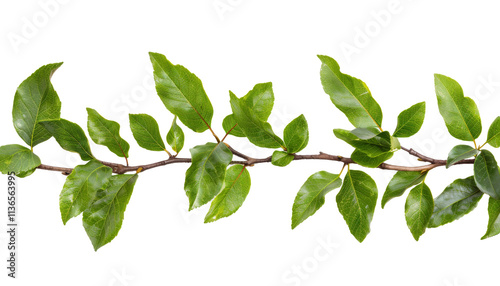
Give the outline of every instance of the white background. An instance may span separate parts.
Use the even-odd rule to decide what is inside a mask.
[[[154,92],[148,51],[163,53],[174,63],[184,65],[201,79],[215,109],[213,127],[220,137],[223,133],[221,121],[230,112],[228,89],[242,96],[257,83],[273,81],[276,101],[270,121],[279,135],[290,120],[303,113],[310,126],[310,144],[302,153],[326,152],[348,156],[352,149],[332,135],[332,128],[352,128],[344,115],[335,108],[320,86],[318,53],[336,58],[343,71],[365,81],[384,111],[384,129],[394,131],[399,112],[420,101],[427,101],[427,116],[421,131],[411,139],[401,139],[402,145],[439,158],[445,158],[449,150],[460,142],[448,135],[443,121],[438,112],[433,83],[433,72],[456,78],[467,95],[475,99],[482,115],[483,133],[478,142],[484,142],[489,125],[500,112],[500,53],[498,1],[247,1],[243,0],[127,1],[41,1],[3,1],[0,5],[0,95],[0,144],[23,143],[12,126],[11,109],[16,87],[37,68],[47,63],[66,62],[53,76],[53,83],[62,101],[62,117],[86,126],[86,107],[95,108],[104,116],[122,123],[121,133],[131,144],[131,164],[141,164],[164,158],[165,154],[142,150],[134,141],[128,126],[127,113],[148,113],[158,119],[164,137],[173,119]],[[322,170],[337,173],[342,166],[336,162],[301,162],[282,168],[262,164],[251,168],[252,188],[242,208],[233,216],[208,225],[202,224],[208,205],[188,213],[182,178],[188,165],[173,165],[141,174],[126,213],[122,229],[113,242],[94,252],[78,217],[63,226],[59,215],[58,198],[65,179],[61,174],[40,170],[20,182],[19,280],[8,279],[2,265],[0,285],[35,285],[40,282],[52,285],[436,285],[498,285],[498,258],[500,254],[500,237],[480,241],[487,225],[486,196],[472,213],[454,223],[427,231],[417,243],[413,239],[404,220],[404,197],[392,200],[383,211],[377,204],[370,234],[362,245],[352,237],[336,206],[334,191],[328,195],[324,207],[293,231],[290,227],[291,208],[298,189],[312,173]],[[432,170],[426,181],[436,197],[452,180],[472,175],[471,165]],[[34,149],[44,163],[65,166],[79,165],[78,157],[62,150],[52,138]],[[196,134],[184,127],[187,142],[181,156],[189,156],[188,148],[213,140],[209,133]],[[243,140],[232,137],[227,140],[235,148],[254,156],[268,156],[272,150],[257,150]],[[377,181],[380,199],[393,171],[367,170]],[[93,145],[93,152],[103,160],[122,162],[104,147]],[[419,163],[400,151],[391,161],[395,164],[412,165]],[[0,238],[1,260],[7,257],[6,234],[2,231]],[[3,191],[0,206],[6,206],[6,195]],[[2,177],[0,188],[6,189],[6,176]]]

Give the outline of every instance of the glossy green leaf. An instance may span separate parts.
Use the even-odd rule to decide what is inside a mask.
[[[209,128],[213,115],[213,107],[203,87],[201,80],[184,67],[180,65],[173,65],[164,55],[156,53],[149,53],[154,70],[154,75],[157,93],[167,109],[173,114],[177,116],[184,125],[196,132],[203,132]]]
[[[207,143],[203,145],[196,146],[190,150],[192,159],[192,163],[186,172],[186,176],[184,188],[189,199],[189,210],[199,207],[207,203],[215,197],[221,190],[224,180],[227,166],[228,166],[232,159],[232,153],[223,142],[219,143]]]
[[[483,194],[477,187],[472,176],[465,179],[458,179],[446,187],[444,191],[434,200],[434,210],[427,228],[433,228],[446,224],[456,220],[462,217],[475,209],[480,199],[482,198]]]
[[[274,95],[271,81],[267,83],[256,84],[253,89],[241,98],[245,103],[248,108],[262,121],[267,121],[272,111],[274,103]]]
[[[70,219],[77,216],[90,207],[94,200],[98,190],[102,190],[106,189],[109,179],[112,174],[112,168],[103,165],[96,160],[92,160],[85,165],[80,165],[75,167],[72,172],[67,178],[62,190],[59,201],[60,207],[61,217],[64,224]]]
[[[79,154],[82,160],[86,161],[90,160],[94,158],[91,151],[88,140],[82,128],[77,124],[64,119],[59,119],[61,120],[45,121],[40,123],[56,140],[63,149],[71,152],[75,152]]]
[[[474,177],[476,184],[481,191],[485,193],[498,200],[500,199],[500,174],[498,166],[496,161],[492,153],[487,150],[482,150],[480,154],[476,158],[474,164]]]
[[[236,121],[250,142],[260,147],[275,149],[277,148],[284,147],[284,143],[273,131],[270,124],[261,120],[246,104],[243,100],[239,99],[230,91],[230,101],[233,114]]]
[[[165,151],[166,149],[160,133],[158,123],[154,118],[149,115],[145,114],[129,114],[130,125],[133,135],[140,147],[152,151]]]
[[[470,146],[466,145],[457,145],[449,152],[446,165],[446,168],[448,168],[457,162],[474,156],[478,154],[479,152],[478,150]]]
[[[221,218],[227,217],[233,214],[241,207],[249,192],[251,184],[250,174],[246,168],[242,165],[236,165],[227,169],[224,181],[224,186],[222,190],[215,198],[212,202],[209,210],[205,218],[205,223],[213,222]]]
[[[222,125],[223,125],[223,129],[224,129],[226,133],[230,131],[230,133],[228,134],[238,137],[245,137],[245,135],[242,130],[240,126],[239,126],[234,118],[234,116],[232,113],[224,118]]]
[[[112,176],[109,180],[108,189],[98,191],[96,198],[91,207],[83,212],[83,225],[93,245],[95,251],[111,241],[115,238],[121,228],[126,208],[132,194],[134,186],[138,177],[137,173],[133,175],[124,174]]]
[[[361,171],[353,170],[349,170],[344,178],[344,182],[336,198],[338,208],[350,229],[351,234],[360,242],[364,240],[370,231],[370,224],[373,217],[378,195],[377,187],[375,181],[367,174]]]
[[[292,230],[301,223],[314,214],[318,209],[322,207],[325,201],[325,195],[334,189],[338,188],[343,184],[339,174],[334,174],[324,171],[320,171],[310,176],[302,186],[296,196],[294,202],[292,210]]]
[[[43,66],[36,71],[19,85],[15,95],[12,113],[14,126],[19,135],[31,148],[51,138],[51,134],[42,126],[38,123],[47,120],[56,120],[60,118],[61,104],[60,100],[50,81],[52,75],[63,63],[56,63]]]
[[[338,64],[335,60],[327,56],[322,56],[318,56],[322,63],[320,75],[322,84],[325,92],[329,95],[331,100],[339,110],[343,112],[354,126],[358,128],[375,127],[380,128],[382,121],[382,110],[371,94],[366,84],[358,79],[342,73]]]
[[[309,140],[309,136],[308,125],[304,115],[300,115],[289,123],[284,130],[284,135],[283,140],[284,138],[285,147],[287,148],[287,152],[291,154],[296,153],[304,149],[307,145]]]
[[[363,128],[358,128],[351,131],[346,130],[342,129],[334,129],[333,131],[336,137],[342,140],[366,154],[371,157],[376,157],[394,150],[393,141],[398,142],[396,138],[392,139],[389,132],[385,131],[377,134],[376,130]]]
[[[461,86],[454,80],[443,75],[435,74],[435,86],[438,102],[439,110],[446,124],[449,133],[455,138],[466,141],[472,141],[480,135],[482,129],[480,115],[477,107],[474,101],[470,97],[465,97]]]
[[[292,154],[288,154],[287,152],[279,151],[274,151],[272,155],[271,162],[273,165],[281,167],[287,166],[289,164],[293,161],[295,156]]]
[[[168,143],[176,153],[179,153],[182,149],[184,145],[184,133],[181,128],[181,127],[177,125],[176,120],[177,117],[174,117],[171,127],[168,133],[166,138]]]
[[[36,155],[29,149],[23,146],[15,144],[5,145],[0,147],[0,170],[3,174],[7,174],[10,172],[14,172],[17,176],[22,177],[23,173],[27,176],[33,172],[41,163],[40,158]]]
[[[412,189],[409,194],[406,201],[405,208],[405,215],[407,224],[415,240],[418,241],[421,235],[424,234],[433,213],[434,207],[434,203],[432,194],[429,188],[425,183],[421,183]]]
[[[392,157],[394,153],[392,152],[388,152],[383,154],[376,157],[371,157],[361,151],[357,149],[355,149],[351,155],[351,159],[358,164],[365,167],[374,168],[378,167],[379,165]]]
[[[425,112],[426,106],[425,102],[421,102],[416,104],[405,110],[400,113],[398,117],[397,126],[393,134],[394,137],[410,137],[416,134],[420,129],[423,123],[425,116]]]
[[[406,190],[411,187],[417,185],[421,183],[425,177],[426,173],[418,172],[398,171],[393,177],[389,183],[383,196],[382,201],[382,209],[388,201],[399,196],[403,195]]]
[[[88,117],[88,128],[89,134],[93,141],[97,144],[106,146],[109,150],[115,154],[120,157],[128,157],[128,153],[130,146],[125,140],[121,138],[119,132],[120,126],[117,122],[108,120],[101,116],[96,110],[87,107]]]
[[[491,125],[488,131],[487,141],[492,147],[496,148],[500,147],[500,116],[496,118]]]
[[[500,232],[500,201],[490,197],[488,205],[488,209],[489,219],[486,234],[480,239],[484,239],[492,237],[498,235]]]

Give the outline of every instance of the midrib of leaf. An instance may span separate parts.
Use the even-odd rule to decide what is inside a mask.
[[[350,183],[352,187],[353,192],[355,197],[357,209],[359,210],[359,213],[361,216],[362,212],[362,208],[360,204],[359,199],[357,195],[356,189],[354,185],[354,180],[353,182],[352,176],[350,172],[348,172],[349,177],[350,179]],[[349,218],[351,217],[349,214]]]
[[[314,198],[310,201],[311,202],[307,204],[307,208],[309,208],[313,201],[316,200],[317,197],[319,197],[319,195],[323,193],[323,192],[326,188],[327,187],[335,181],[340,177],[340,174],[327,184],[326,185],[326,186],[322,188],[320,192],[318,192],[318,194],[312,197]],[[304,212],[303,212],[300,217],[302,218],[304,214]]]
[[[285,146],[283,146],[283,144],[277,140],[276,139],[273,135],[263,128],[262,129],[266,135],[280,145],[282,149],[286,150]],[[253,124],[251,125],[258,127],[256,128],[261,129],[258,125],[253,122],[252,120],[247,120],[247,122]],[[243,110],[242,111],[242,112],[245,116],[248,119],[250,119],[249,118]],[[240,102],[237,103],[240,104]],[[238,100],[240,99],[235,99]],[[258,120],[260,120],[259,118]]]
[[[40,107],[42,103],[43,97],[41,94],[40,103],[37,105],[33,97],[31,96],[29,97],[37,107],[36,114],[33,127],[32,129],[30,146],[33,151],[34,135],[35,131],[39,113]],[[29,90],[30,96],[32,93],[31,86],[29,86]],[[39,90],[38,90],[40,94],[40,92],[39,85],[37,85]],[[31,113],[28,107],[27,110]]]
[[[222,143],[218,143],[210,152],[206,159],[203,163],[202,166],[202,171],[204,175],[206,172],[206,168],[205,168],[209,160],[212,156],[215,150],[218,146],[218,145]],[[197,186],[198,184],[197,190],[199,191],[200,189],[200,185],[199,180]],[[211,177],[209,174],[209,178],[213,181],[212,175]],[[198,196],[199,192],[197,192],[197,194],[196,199]],[[201,179],[201,176],[200,177]]]
[[[79,140],[74,136],[73,135],[72,133],[67,131],[66,129],[62,128],[61,128],[62,130],[71,136],[84,151],[86,154],[95,159],[93,155],[92,154],[87,152],[86,148],[82,145],[81,145]],[[122,151],[123,153],[123,150]]]
[[[475,191],[475,192],[463,198],[458,201],[456,201],[448,205],[440,210],[439,212],[441,212],[446,209],[447,209],[454,204],[459,203],[457,202],[463,201],[477,194],[478,193],[480,193],[480,191]]]
[[[228,190],[224,196],[224,200],[226,198],[228,193],[229,193],[229,191],[233,189],[236,184],[243,173],[245,171],[246,167],[244,165],[242,169],[240,172],[237,177],[233,182]],[[217,204],[217,208],[222,202],[222,201]]]
[[[127,157],[120,143],[111,131],[111,129],[110,131],[104,123],[103,125],[103,123],[99,117],[96,117],[99,122],[106,131],[110,134],[112,139],[116,142],[118,146],[125,158],[127,158]]]
[[[0,162],[3,162],[7,160],[7,158],[10,158],[18,154],[19,153],[27,151],[25,150],[22,150],[18,151],[14,153],[5,159],[1,161]]]
[[[396,133],[400,130],[404,128],[406,126],[407,126],[411,119],[416,116],[417,112],[414,113],[414,114],[410,116],[410,117],[407,121],[407,122],[402,125],[401,128],[398,128],[393,132]],[[422,108],[417,109],[419,110]]]
[[[156,144],[157,145],[163,149],[166,149],[162,147],[161,144],[159,144],[155,137],[151,134],[147,128],[145,128],[143,124],[138,122],[137,122],[150,136]]]

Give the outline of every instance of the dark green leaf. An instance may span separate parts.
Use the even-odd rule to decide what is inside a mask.
[[[82,128],[77,124],[64,119],[59,120],[45,121],[41,123],[45,128],[56,140],[63,149],[71,152],[75,152],[79,154],[82,160],[86,161],[90,160],[94,158],[91,151],[88,140]]]
[[[479,150],[475,149],[470,146],[466,145],[457,145],[449,152],[447,160],[446,168],[448,168],[457,162],[474,156],[478,154]]]
[[[375,181],[367,174],[361,171],[353,170],[349,170],[344,178],[344,182],[336,198],[338,208],[350,229],[351,234],[360,242],[364,240],[370,231],[370,224],[373,217],[378,195],[377,187]]]
[[[449,223],[462,217],[472,211],[477,205],[483,194],[477,187],[472,176],[465,179],[458,179],[445,188],[445,190],[434,200],[435,204],[433,213],[427,228],[433,228]]]
[[[224,181],[226,169],[232,159],[232,153],[223,142],[218,144],[214,143],[207,143],[203,145],[196,146],[190,150],[192,159],[192,164],[186,172],[186,178],[184,188],[189,199],[189,210],[199,207],[207,203],[215,197],[221,190],[222,185]]]
[[[251,184],[250,174],[246,168],[242,165],[236,165],[231,167],[226,171],[226,175],[224,181],[224,188],[215,198],[212,202],[209,210],[205,218],[205,223],[213,222],[221,218],[227,217],[233,214],[240,208],[249,192]]]
[[[222,125],[226,133],[230,131],[232,131],[228,134],[238,137],[245,137],[245,135],[242,130],[240,126],[239,126],[234,118],[234,115],[232,114],[229,115],[224,118]]]
[[[157,93],[167,109],[173,114],[177,116],[184,125],[196,132],[203,132],[209,128],[213,115],[213,107],[203,87],[201,80],[184,67],[180,65],[173,65],[164,55],[156,53],[150,53],[150,58],[153,65]]]
[[[167,141],[168,143],[176,153],[179,153],[182,149],[184,145],[184,134],[181,128],[177,125],[176,120],[177,117],[174,117],[171,127],[167,135]]]
[[[270,115],[273,108],[274,102],[274,95],[271,82],[256,84],[253,89],[240,99],[243,100],[248,108],[262,121],[267,121]]]
[[[426,173],[418,172],[398,171],[393,177],[389,183],[383,196],[382,201],[382,208],[384,208],[385,204],[390,200],[397,197],[403,195],[405,191],[409,188],[413,186],[421,183],[425,177]]]
[[[287,148],[287,152],[291,154],[296,153],[304,149],[307,145],[309,140],[309,136],[308,125],[304,115],[300,115],[300,116],[291,121],[284,129],[284,135],[283,140],[284,138],[285,147]]]
[[[434,203],[431,191],[425,183],[421,183],[421,184],[413,188],[410,192],[407,198],[405,206],[405,215],[407,224],[415,240],[418,241],[420,237],[425,231],[427,227],[433,212],[434,207]]]
[[[293,161],[295,156],[292,154],[288,154],[287,152],[279,151],[274,151],[272,155],[271,162],[273,165],[281,167],[287,166],[289,164]]]
[[[52,75],[63,63],[56,63],[43,66],[36,71],[29,77],[21,83],[16,92],[12,111],[14,127],[19,135],[31,148],[51,138],[50,133],[42,126],[37,123],[47,120],[56,120],[60,118],[61,104],[59,98],[50,81]]]
[[[270,124],[261,120],[245,103],[243,100],[239,99],[230,91],[230,101],[233,114],[236,121],[241,128],[248,140],[257,146],[272,149],[283,147],[284,143],[273,131]]]
[[[318,209],[322,207],[325,201],[325,195],[334,189],[338,188],[343,184],[339,174],[332,174],[325,171],[320,171],[310,176],[302,186],[296,196],[292,210],[292,230],[301,223],[314,214]]]
[[[460,85],[454,80],[443,75],[435,74],[435,86],[438,102],[439,110],[446,124],[449,133],[455,138],[466,141],[472,141],[480,135],[482,127],[481,126],[481,121],[478,109],[474,101],[468,97],[464,97],[463,91]]]
[[[138,177],[137,173],[133,175],[124,174],[112,176],[109,180],[109,184],[106,190],[100,190],[97,195],[97,198],[89,208],[83,212],[83,225],[96,251],[101,247],[113,240],[116,236],[121,228],[124,217],[124,213],[133,191],[134,186]]]
[[[500,116],[494,120],[489,129],[488,132],[487,142],[493,147],[496,148],[500,147]]]
[[[39,157],[33,153],[30,149],[16,144],[9,145],[5,145],[0,147],[0,170],[3,174],[7,174],[10,172],[14,172],[17,176],[22,177],[23,173],[26,176],[31,174],[41,163]]]
[[[425,116],[425,110],[426,106],[425,102],[420,102],[422,103],[418,103],[403,111],[399,114],[398,119],[397,126],[393,134],[394,137],[410,137],[417,133],[420,129],[423,123]]]
[[[496,161],[492,153],[487,150],[482,150],[480,154],[476,158],[474,164],[474,178],[477,186],[482,192],[487,194],[496,199],[500,199],[500,174],[498,166]]]
[[[97,144],[103,145],[107,147],[110,151],[114,153],[118,156],[128,158],[128,153],[130,146],[125,140],[121,138],[119,132],[120,126],[117,122],[108,120],[101,116],[98,112],[91,108],[87,108],[88,116],[88,128],[89,134],[93,141]]]
[[[358,164],[365,167],[374,168],[378,167],[379,165],[392,157],[394,153],[392,152],[388,152],[383,154],[376,157],[371,157],[361,151],[357,149],[355,149],[351,155],[351,159]]]
[[[112,168],[103,165],[96,160],[92,160],[85,165],[80,165],[75,167],[72,172],[67,178],[59,198],[61,216],[64,224],[70,219],[77,216],[91,206],[98,190],[103,190],[107,188],[108,181],[112,174]]]
[[[322,63],[320,75],[322,84],[325,92],[329,95],[331,100],[339,110],[343,112],[354,126],[358,128],[375,127],[380,128],[382,121],[382,110],[371,94],[366,84],[358,79],[342,73],[338,64],[335,60],[327,56],[318,56]]]
[[[389,132],[386,131],[378,133],[374,129],[358,128],[351,131],[346,130],[342,129],[334,129],[333,131],[336,137],[344,141],[354,147],[358,149],[367,155],[371,157],[377,157],[386,153],[400,148],[399,143],[396,138],[390,136]],[[398,144],[393,144],[396,142]]]
[[[481,239],[484,239],[498,235],[500,232],[500,201],[490,197],[488,206],[488,210],[489,218],[487,230],[485,234]]]
[[[152,151],[166,151],[165,145],[160,134],[159,127],[157,122],[154,118],[149,115],[145,114],[129,114],[130,125],[133,135],[140,147]]]

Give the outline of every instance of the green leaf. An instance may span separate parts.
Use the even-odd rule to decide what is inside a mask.
[[[488,207],[489,220],[488,223],[487,230],[485,234],[481,239],[484,239],[492,237],[498,235],[500,232],[500,201],[490,197]]]
[[[108,181],[112,174],[112,168],[103,165],[96,160],[91,160],[85,165],[80,165],[75,167],[72,172],[67,178],[62,190],[59,201],[60,207],[61,217],[64,224],[70,219],[77,216],[91,206],[98,190],[106,189]]]
[[[94,158],[91,151],[88,140],[82,128],[77,124],[64,119],[49,121],[40,122],[50,134],[55,138],[58,143],[63,149],[71,152],[75,152],[79,154],[82,160],[86,161],[90,160]]]
[[[426,106],[425,102],[421,102],[416,104],[405,110],[400,113],[398,117],[398,121],[397,126],[393,134],[394,137],[410,137],[417,133],[420,129],[423,123],[425,116],[425,110]]]
[[[42,126],[37,123],[47,120],[56,120],[60,118],[61,104],[59,98],[50,81],[52,75],[63,63],[56,63],[43,66],[36,71],[19,85],[15,95],[12,113],[14,126],[19,135],[31,148],[51,138],[51,134]]]
[[[177,125],[176,121],[177,117],[174,117],[171,127],[168,133],[166,138],[168,143],[176,153],[179,153],[182,149],[184,145],[184,134],[180,126]]]
[[[157,93],[167,109],[173,114],[177,116],[184,125],[196,132],[203,132],[209,128],[213,115],[213,107],[203,87],[201,80],[184,67],[180,65],[173,65],[164,55],[150,52],[150,58],[153,65]]]
[[[280,147],[284,148],[284,143],[273,131],[270,124],[261,120],[246,104],[243,100],[239,99],[230,91],[230,101],[233,114],[236,121],[250,142],[260,147],[275,149]]]
[[[22,177],[24,172],[26,176],[31,174],[37,167],[41,165],[41,162],[38,156],[34,154],[31,150],[23,146],[15,144],[5,145],[0,147],[0,170],[3,174],[7,174],[10,172],[14,172],[17,176]]]
[[[289,154],[296,153],[304,149],[307,145],[309,140],[309,136],[308,125],[304,115],[300,115],[289,123],[284,130],[284,137],[283,137],[285,145]]]
[[[482,192],[487,194],[496,199],[500,199],[500,174],[498,166],[496,161],[492,153],[487,150],[482,150],[480,154],[476,158],[474,164],[474,178],[477,186]]]
[[[229,115],[224,118],[224,119],[222,124],[225,131],[227,134],[230,130],[231,132],[228,134],[238,137],[245,137],[245,135],[242,130],[240,126],[239,126],[234,118],[234,115],[232,114]]]
[[[236,165],[231,167],[226,171],[226,175],[224,181],[224,188],[215,198],[212,202],[209,210],[205,218],[205,223],[213,222],[221,218],[228,217],[237,211],[241,206],[245,200],[249,192],[251,184],[250,174],[246,168],[242,165]]]
[[[361,171],[353,170],[349,170],[344,178],[344,182],[336,198],[338,208],[350,229],[351,234],[360,242],[364,240],[370,231],[370,224],[373,217],[378,195],[377,187],[375,181],[367,174]]]
[[[203,145],[196,146],[190,150],[192,159],[192,163],[186,172],[186,178],[184,188],[189,199],[189,210],[199,207],[207,203],[215,197],[220,191],[225,177],[226,169],[232,159],[232,153],[223,142],[219,143],[207,143]]]
[[[343,184],[339,174],[334,174],[324,171],[320,171],[310,176],[302,186],[296,196],[294,202],[292,210],[292,230],[301,223],[314,214],[318,209],[322,207],[325,201],[325,195],[334,189],[338,188]]]
[[[318,56],[322,63],[320,75],[322,84],[325,92],[329,95],[331,100],[337,108],[343,112],[354,126],[358,128],[375,127],[380,128],[382,123],[382,110],[371,94],[366,84],[358,79],[342,73],[338,64],[335,60],[327,56],[322,56]]]
[[[377,157],[391,151],[400,147],[398,145],[397,148],[393,148],[394,142],[398,142],[397,139],[390,136],[389,132],[386,131],[378,133],[373,129],[362,128],[358,128],[351,131],[346,130],[342,129],[334,129],[333,131],[336,137],[344,141],[354,147],[358,149],[367,155],[371,157]]]
[[[500,116],[496,118],[491,125],[488,131],[487,142],[488,143],[493,147],[496,148],[500,147]]]
[[[246,94],[242,99],[248,107],[261,121],[267,121],[272,111],[274,103],[274,95],[271,81],[267,83],[256,84],[253,89]]]
[[[381,164],[392,157],[394,153],[392,152],[388,152],[383,154],[376,157],[371,157],[361,151],[357,149],[355,149],[351,155],[351,159],[358,164],[365,167],[374,168],[378,167]]]
[[[273,165],[281,167],[287,166],[289,164],[293,161],[295,156],[292,154],[288,154],[287,152],[279,151],[274,151],[272,155],[271,162]]]
[[[425,173],[420,172],[398,171],[393,177],[389,183],[383,196],[382,201],[382,209],[388,201],[399,196],[403,195],[406,190],[411,187],[420,184],[424,179],[426,175],[426,171]]]
[[[119,132],[120,126],[117,122],[108,120],[101,116],[96,110],[87,107],[88,117],[88,128],[89,134],[93,141],[97,144],[106,146],[109,150],[115,154],[120,157],[124,157],[128,158],[128,153],[130,146],[125,140],[121,138]]]
[[[425,231],[428,225],[432,215],[434,207],[434,203],[431,191],[425,183],[421,183],[412,189],[409,194],[406,201],[405,208],[405,215],[407,224],[415,240],[418,241],[420,237]]]
[[[152,151],[166,151],[165,145],[160,134],[159,127],[157,122],[154,118],[149,115],[145,114],[129,114],[130,125],[133,135],[140,147]]]
[[[472,176],[465,179],[458,179],[445,188],[445,190],[434,200],[435,202],[434,210],[427,228],[432,228],[447,224],[460,218],[472,211],[477,205],[483,194],[477,187]]]
[[[446,124],[449,133],[455,138],[466,141],[473,141],[481,134],[481,121],[478,109],[474,101],[468,97],[464,97],[463,91],[460,85],[454,80],[443,75],[435,74],[435,86],[438,102],[439,110]]]
[[[446,168],[448,168],[454,164],[464,159],[466,159],[474,156],[478,154],[479,152],[480,151],[467,145],[457,145],[449,152],[447,160]]]
[[[134,186],[138,177],[137,173],[133,175],[124,174],[112,176],[109,180],[109,184],[106,190],[100,190],[97,194],[96,199],[90,207],[83,212],[83,225],[93,245],[95,251],[111,241],[115,238],[121,228],[124,217],[124,213],[133,191]]]

